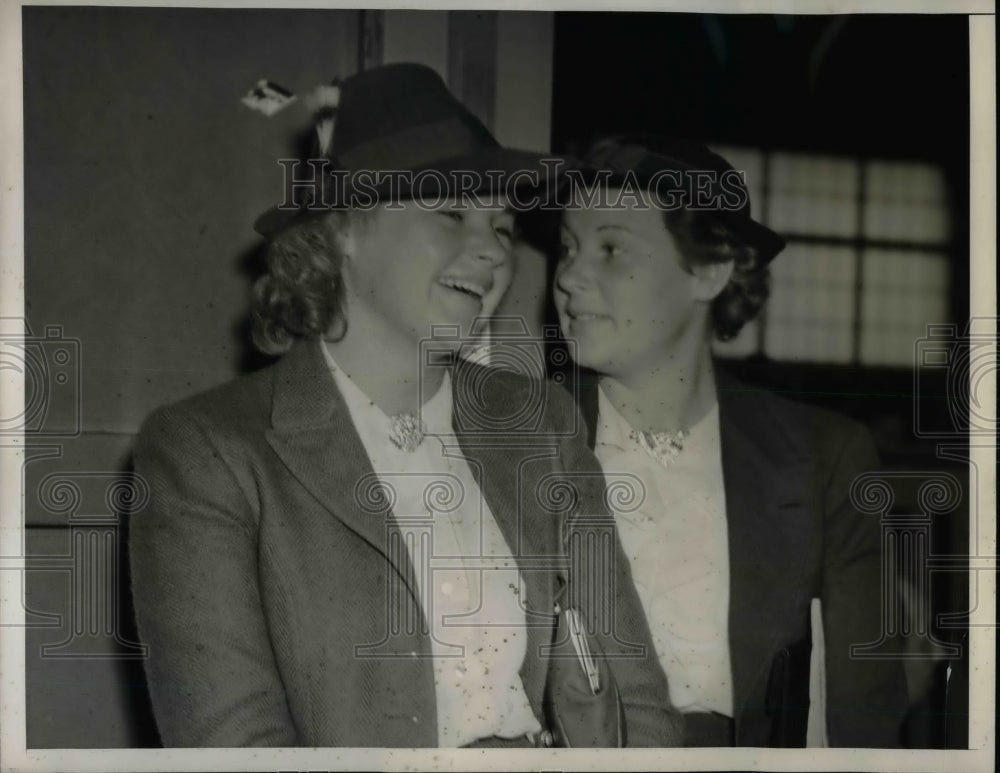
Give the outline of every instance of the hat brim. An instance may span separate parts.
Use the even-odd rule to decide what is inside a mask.
[[[753,248],[759,255],[764,264],[769,263],[786,248],[787,242],[782,236],[766,226],[748,217],[741,217],[725,212],[720,212],[719,214],[742,242]]]
[[[725,223],[743,243],[757,251],[764,263],[769,263],[786,247],[787,242],[781,235],[754,219],[745,211],[721,209],[714,210],[699,210],[717,217]],[[654,168],[639,168],[626,172],[615,172],[611,174],[584,163],[577,166],[577,177],[563,179],[560,197],[562,201],[569,195],[565,187],[570,180],[574,183],[580,181],[591,186],[596,184],[606,188],[624,188],[637,185],[641,190],[647,190],[657,174],[665,170],[684,172],[690,171],[692,167],[677,161],[676,165],[657,164]]]

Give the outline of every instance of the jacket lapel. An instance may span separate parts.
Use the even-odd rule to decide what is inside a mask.
[[[527,651],[519,673],[529,702],[538,717],[543,717],[542,703],[548,666],[539,654],[552,643],[554,619],[553,607],[559,587],[565,587],[564,572],[552,572],[548,560],[539,565],[540,558],[560,555],[557,517],[541,508],[536,493],[540,470],[559,469],[554,443],[537,435],[525,435],[519,442],[504,434],[475,432],[475,426],[502,427],[499,417],[514,416],[525,400],[533,399],[526,389],[512,391],[497,389],[491,392],[488,399],[465,400],[456,398],[453,419],[462,453],[468,462],[475,480],[519,567],[524,591],[523,601],[527,620]],[[455,370],[454,389],[478,390],[489,377],[482,374],[481,367],[464,364]],[[547,458],[553,460],[547,464],[540,461]]]
[[[727,516],[730,574],[729,635],[737,740],[745,710],[764,710],[765,689],[775,654],[787,643],[787,631],[794,614],[788,603],[792,596],[788,590],[804,582],[795,565],[794,536],[806,520],[808,499],[808,461],[788,441],[776,417],[767,410],[768,405],[754,389],[717,370],[720,429]]]
[[[385,556],[389,564],[399,574],[415,599],[419,597],[413,568],[406,550],[390,549],[390,534],[398,531],[386,498],[380,495],[376,476],[346,405],[336,386],[316,341],[301,341],[275,365],[272,404],[272,428],[267,434],[268,442],[299,482],[333,515]]]

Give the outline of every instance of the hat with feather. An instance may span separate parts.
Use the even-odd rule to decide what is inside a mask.
[[[534,179],[523,172],[537,172],[540,182],[551,168],[541,163],[545,155],[503,148],[481,121],[450,92],[439,75],[431,68],[412,62],[376,67],[320,87],[304,100],[313,112],[314,130],[311,158],[323,167],[322,183],[302,202],[274,207],[257,218],[253,228],[262,235],[271,236],[304,217],[347,206],[359,200],[409,199],[419,195],[440,199],[466,194],[481,194],[522,181],[529,185]],[[333,185],[332,193],[322,186]]]

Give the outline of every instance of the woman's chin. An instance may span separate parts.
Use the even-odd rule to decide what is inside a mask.
[[[591,343],[576,340],[569,342],[571,356],[579,366],[602,373],[606,372],[613,362],[613,353],[608,346],[596,346]]]
[[[429,330],[437,330],[439,334],[450,335],[448,331],[453,330],[457,331],[462,339],[469,339],[474,321],[481,316],[481,305],[474,306],[470,303],[464,308],[441,308],[430,318]]]

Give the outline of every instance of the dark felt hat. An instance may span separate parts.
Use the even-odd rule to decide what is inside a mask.
[[[607,138],[593,145],[583,157],[583,179],[596,180],[608,187],[620,187],[634,184],[645,190],[657,189],[659,202],[670,198],[660,196],[665,186],[674,193],[687,195],[687,205],[702,211],[708,211],[722,220],[741,241],[756,249],[765,262],[771,260],[787,246],[783,237],[752,218],[750,201],[743,176],[730,163],[701,143],[683,139],[646,134],[624,134]]]
[[[258,216],[253,228],[268,237],[306,216],[366,200],[405,199],[419,195],[438,198],[506,189],[517,182],[531,184],[548,170],[540,154],[503,148],[479,119],[453,96],[435,70],[420,64],[400,63],[372,68],[318,89],[312,98],[316,130],[310,159],[314,167],[321,161],[324,189],[311,192],[297,205],[280,205]]]

